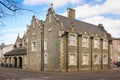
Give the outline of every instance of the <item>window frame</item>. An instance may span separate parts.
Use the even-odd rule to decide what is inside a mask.
[[[69,40],[68,38],[69,42],[69,46],[77,46],[77,39],[76,34],[72,33],[69,33]],[[74,35],[74,39],[73,37]],[[72,37],[72,38],[71,39],[71,37]]]
[[[103,39],[103,49],[108,49],[108,40],[107,39]]]
[[[73,66],[77,65],[77,59],[75,54],[69,54],[69,66]],[[71,56],[74,56],[74,59],[72,59],[73,61],[71,63]]]
[[[96,65],[100,64],[100,58],[99,54],[95,54],[93,56],[93,64]],[[98,60],[95,59],[95,56],[97,55],[97,58]]]
[[[106,54],[103,55],[103,64],[108,64],[108,55]],[[106,58],[104,58],[104,56],[106,56]],[[106,60],[105,59],[106,59]]]
[[[89,37],[87,36],[83,36],[82,39],[82,47],[87,47],[88,49],[89,45]],[[86,41],[84,40],[86,37]]]
[[[82,65],[89,65],[89,54],[87,53],[83,53],[82,56],[82,61]],[[86,61],[85,63],[84,61],[86,60],[83,59],[84,57],[83,56],[87,56]]]
[[[94,48],[99,48],[100,47],[100,43],[99,38],[94,38]],[[96,42],[97,39],[97,44]]]
[[[37,49],[37,42],[36,41],[32,41],[31,44],[31,51],[36,51]],[[35,44],[36,45],[33,44],[34,42]]]

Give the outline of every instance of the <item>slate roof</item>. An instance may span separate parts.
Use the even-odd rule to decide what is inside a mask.
[[[84,30],[87,30],[90,34],[91,35],[92,35],[97,32],[97,34],[98,32],[100,36],[103,36],[105,32],[105,30],[104,30],[99,27],[95,25],[84,22],[77,20],[66,17],[56,14],[56,16],[63,24],[65,28],[64,27],[65,32],[66,30],[67,32],[73,22],[74,27],[75,26],[77,33],[81,34],[80,33]]]
[[[120,38],[116,38],[112,37],[113,40],[120,40]]]
[[[17,48],[19,49],[15,49],[4,54],[4,56],[8,56],[19,55],[26,55],[27,53],[27,49],[25,48],[20,49],[22,48]]]
[[[0,49],[3,48],[4,48],[8,46],[12,45],[14,44],[11,44],[7,45],[0,45]]]

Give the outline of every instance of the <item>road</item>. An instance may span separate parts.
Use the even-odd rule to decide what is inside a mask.
[[[120,80],[120,68],[116,68],[109,70],[103,71],[97,72],[99,71],[93,72],[94,71],[90,72],[92,71],[88,72],[74,72],[66,73],[62,73],[58,72],[60,73],[46,72],[35,72],[25,71],[17,69],[0,68],[0,80]]]

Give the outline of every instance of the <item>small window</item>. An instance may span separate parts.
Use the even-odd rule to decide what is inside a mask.
[[[82,47],[88,47],[88,43],[89,43],[88,37],[83,37],[82,40]]]
[[[83,54],[82,57],[82,65],[88,65],[89,63],[89,58],[88,54]]]
[[[37,47],[37,45],[35,41],[33,42],[32,43],[32,51],[36,51]]]
[[[44,39],[44,50],[47,50],[47,39]]]
[[[69,39],[69,45],[75,46],[76,44],[76,38],[74,34],[70,34]]]
[[[69,65],[77,65],[76,58],[74,54],[71,54],[69,57]]]
[[[99,39],[94,39],[94,48],[99,48]]]
[[[99,64],[99,55],[94,55],[93,60],[93,64]]]

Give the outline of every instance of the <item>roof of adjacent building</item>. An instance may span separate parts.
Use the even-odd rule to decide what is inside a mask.
[[[106,31],[102,28],[98,26],[88,23],[77,20],[66,17],[56,14],[56,17],[62,22],[64,26],[64,30],[67,31],[68,31],[68,30],[70,27],[72,23],[76,29],[77,33],[81,33],[83,30],[87,30],[88,31],[90,35],[92,35],[96,33],[97,33],[101,36],[103,36]]]
[[[1,44],[0,46],[0,50],[1,48],[5,48],[5,47],[13,45],[14,44],[4,45],[6,44]]]
[[[25,48],[19,48],[15,49],[4,54],[4,56],[8,56],[19,55],[26,55],[27,53],[27,49]]]

